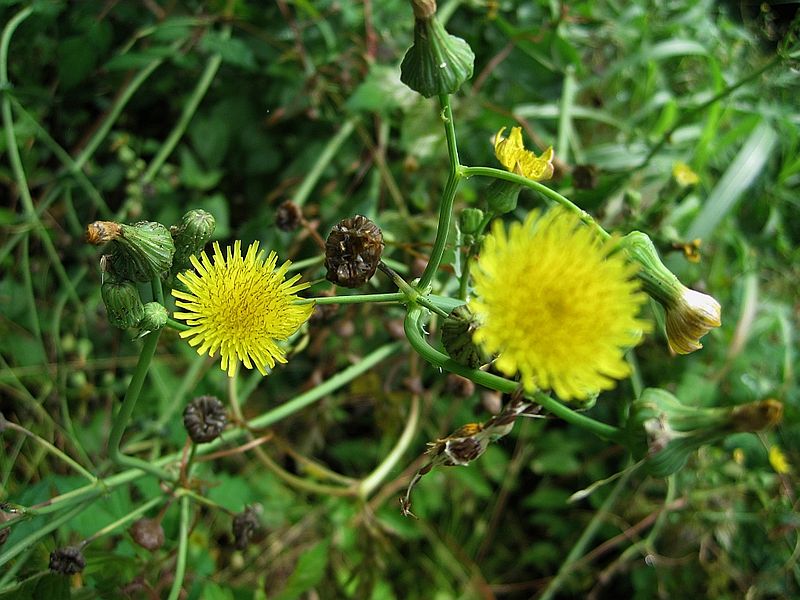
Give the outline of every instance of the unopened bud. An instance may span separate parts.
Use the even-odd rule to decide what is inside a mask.
[[[163,528],[159,520],[155,519],[142,518],[133,523],[129,531],[133,540],[139,545],[147,550],[154,551],[162,547],[165,540],[165,536]]]
[[[474,369],[479,367],[483,363],[479,348],[473,341],[473,333],[477,326],[472,314],[466,305],[461,305],[453,310],[445,320],[442,326],[442,343],[449,356],[455,361]]]
[[[171,269],[174,273],[191,267],[190,256],[199,254],[211,238],[215,229],[216,223],[212,214],[202,209],[193,209],[184,214],[178,224],[171,227],[170,232],[174,243],[175,251]]]
[[[125,329],[137,326],[144,316],[144,309],[136,286],[130,281],[122,281],[106,280],[101,287],[101,293],[106,309],[109,322],[114,326],[121,329]]]

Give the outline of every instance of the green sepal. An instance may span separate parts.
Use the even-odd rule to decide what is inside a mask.
[[[401,64],[401,81],[413,90],[427,98],[435,96],[455,93],[465,81],[473,77],[474,53],[466,41],[447,32],[434,14],[430,18],[416,19],[413,44],[406,53]]]
[[[121,225],[121,235],[112,241],[112,252],[111,263],[114,274],[120,278],[141,282],[149,282],[170,270],[175,249],[172,237],[166,227],[156,222],[143,221],[132,225]]]
[[[121,329],[125,329],[137,326],[144,316],[144,308],[137,289],[132,282],[125,280],[116,280],[108,279],[101,285],[101,295],[106,308],[109,322],[114,326]]]

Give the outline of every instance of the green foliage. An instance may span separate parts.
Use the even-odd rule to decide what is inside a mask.
[[[241,450],[248,437],[224,436],[214,460],[193,463],[184,588],[190,598],[418,598],[529,597],[546,589],[563,597],[797,597],[800,593],[795,498],[800,468],[797,301],[800,296],[800,141],[796,57],[778,55],[783,39],[797,40],[795,5],[739,6],[711,2],[440,2],[440,18],[475,54],[474,75],[451,100],[462,164],[496,166],[491,140],[499,128],[521,125],[536,152],[555,145],[557,177],[547,184],[589,212],[610,232],[647,231],[671,269],[687,286],[713,294],[723,306],[723,326],[704,337],[702,351],[676,358],[668,353],[660,307],[653,306],[654,333],[629,356],[635,376],[599,398],[589,417],[623,427],[632,401],[645,386],[666,388],[687,406],[733,406],[773,397],[784,403],[784,423],[773,432],[732,435],[691,455],[686,468],[664,480],[631,470],[627,450],[557,419],[526,419],[470,466],[434,469],[413,490],[415,520],[402,517],[398,502],[428,443],[467,423],[489,420],[481,389],[463,398],[446,385],[445,376],[402,342],[365,373],[251,432],[259,443]],[[86,224],[97,220],[178,222],[185,210],[202,207],[216,218],[215,241],[255,241],[298,264],[315,297],[329,291],[314,233],[324,237],[336,221],[358,213],[374,218],[384,233],[386,260],[409,281],[420,275],[435,236],[449,159],[439,106],[402,86],[399,65],[414,36],[411,9],[405,1],[365,2],[54,2],[0,2],[4,30],[1,85],[4,204],[0,209],[0,409],[5,419],[28,430],[0,429],[0,498],[6,519],[16,505],[43,511],[15,523],[0,550],[0,598],[167,597],[173,584],[181,537],[180,502],[151,476],[112,463],[106,443],[143,345],[106,319],[97,249],[82,243]],[[404,311],[395,305],[344,304],[324,307],[292,341],[290,361],[264,379],[245,371],[238,379],[245,418],[261,418],[394,342]],[[228,377],[166,328],[121,448],[152,464],[169,455],[179,465],[186,439],[180,413],[192,396],[228,396]],[[367,477],[396,446],[418,400],[420,416],[407,450],[370,494],[331,494],[309,486],[344,488]],[[472,250],[453,224],[434,293],[455,297]],[[162,500],[142,517],[162,518],[167,543],[153,553],[136,545],[128,532],[132,512],[155,497]],[[48,572],[49,552],[79,542],[111,526],[85,548],[85,572],[69,577]],[[256,505],[261,526],[244,550],[234,547],[232,515]],[[486,210],[487,177],[462,180],[454,214],[465,208]],[[276,208],[288,198],[301,204],[306,225],[292,233],[275,228]],[[550,201],[525,188],[507,219],[519,219]],[[672,174],[676,162],[687,163],[700,182],[682,187]],[[778,474],[769,459],[772,446],[781,447],[791,470]],[[701,262],[691,263],[680,249],[700,237]],[[375,276],[364,293],[396,291],[388,280]],[[293,478],[274,474],[256,452],[263,452]],[[588,165],[596,176],[586,187],[575,174]],[[580,500],[572,494],[612,477]],[[137,289],[146,303],[154,299],[147,283]],[[69,460],[101,479],[89,481]]]

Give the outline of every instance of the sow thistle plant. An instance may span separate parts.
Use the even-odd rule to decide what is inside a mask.
[[[198,456],[260,448],[259,430],[300,410],[372,368],[403,347],[395,343],[375,351],[326,382],[271,411],[245,422],[235,384],[240,366],[267,375],[292,354],[295,338],[317,305],[391,302],[405,305],[404,333],[412,349],[434,366],[511,397],[497,415],[483,423],[465,423],[448,436],[429,442],[426,464],[415,474],[401,502],[404,514],[411,515],[411,488],[437,466],[469,466],[494,442],[508,434],[518,418],[550,414],[613,443],[624,444],[651,475],[663,477],[679,470],[694,450],[736,432],[759,430],[779,423],[783,407],[774,399],[730,408],[690,407],[665,390],[648,389],[630,403],[627,421],[617,426],[597,421],[583,412],[632,372],[626,355],[654,329],[643,313],[649,297],[665,310],[667,344],[674,354],[689,354],[702,348],[701,338],[721,324],[721,307],[713,297],[685,287],[663,263],[646,233],[609,234],[586,212],[543,183],[553,177],[555,152],[551,146],[538,155],[525,147],[520,127],[502,128],[494,137],[494,153],[502,169],[461,164],[450,97],[472,75],[474,56],[466,41],[449,34],[437,19],[433,0],[413,0],[415,23],[414,42],[402,62],[401,80],[425,97],[439,97],[450,166],[440,203],[436,236],[425,268],[418,280],[406,281],[382,260],[384,241],[380,225],[361,215],[349,215],[333,227],[325,245],[326,279],[343,288],[362,288],[381,270],[398,289],[395,293],[304,297],[311,284],[290,273],[291,265],[255,241],[244,250],[240,239],[225,246],[214,240],[215,217],[202,209],[189,211],[172,227],[150,221],[128,224],[104,221],[88,225],[87,242],[103,247],[102,297],[110,324],[142,337],[140,356],[122,403],[114,416],[107,451],[120,473],[102,482],[90,474],[91,484],[36,507],[17,507],[4,528],[23,518],[84,506],[110,488],[149,473],[180,503],[181,525],[173,598],[180,593],[186,560],[188,528],[193,508],[202,503],[221,508],[201,496],[191,470]],[[182,417],[188,435],[185,450],[150,461],[122,453],[121,444],[163,329],[172,327],[198,354],[216,358],[229,380],[229,402],[201,395],[186,406]],[[364,479],[328,484],[306,481],[286,472],[262,453],[262,461],[281,478],[309,492],[366,498],[387,478],[413,442],[418,420],[410,418],[400,442]],[[459,215],[467,260],[457,277],[458,296],[445,298],[441,270],[460,182],[469,177],[489,178],[481,206],[470,206]],[[54,573],[75,574],[87,565],[82,550],[93,539],[54,551],[49,564]],[[260,526],[258,511],[251,506],[231,519],[236,546],[244,549]],[[547,200],[518,220],[518,198],[524,187]],[[305,223],[300,207],[285,205],[279,222],[286,231]],[[128,525],[165,501],[155,498],[102,534]],[[144,525],[160,528],[160,518],[136,522],[137,540]],[[440,322],[440,341],[425,331],[432,320]],[[160,548],[163,541],[163,537],[145,547]],[[241,450],[230,446],[249,439]]]

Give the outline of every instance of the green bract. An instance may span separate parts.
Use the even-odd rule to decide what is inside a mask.
[[[178,224],[171,227],[170,229],[175,249],[171,270],[173,274],[190,267],[190,257],[199,253],[209,241],[214,232],[216,223],[213,215],[203,209],[193,209],[184,214]]]
[[[109,322],[117,328],[124,329],[137,326],[144,316],[144,309],[136,286],[131,281],[118,281],[108,280],[101,286],[101,293],[107,312]]]
[[[143,221],[132,225],[121,225],[121,235],[112,241],[113,250],[111,259],[114,273],[124,279],[142,282],[148,282],[170,270],[175,249],[172,237],[166,227],[157,222]]]

